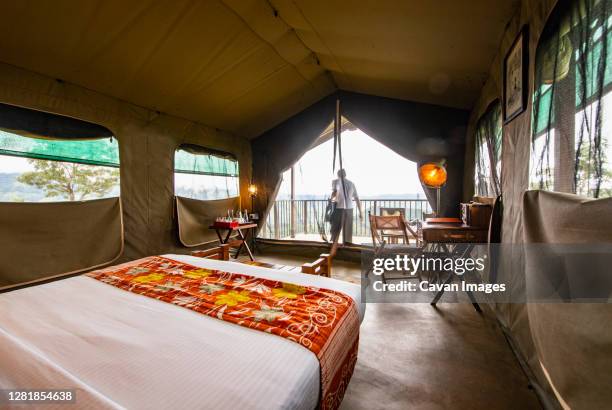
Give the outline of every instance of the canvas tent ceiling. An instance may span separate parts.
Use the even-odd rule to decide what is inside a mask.
[[[160,2],[155,0],[60,0],[56,1],[0,1],[3,23],[0,27],[0,61],[85,87],[132,103],[249,137],[258,135],[339,88],[364,93],[469,109],[479,92],[500,40],[505,25],[519,4],[518,0],[496,1],[478,0],[422,2],[399,0],[351,2],[316,0],[229,0],[219,1],[181,0]]]

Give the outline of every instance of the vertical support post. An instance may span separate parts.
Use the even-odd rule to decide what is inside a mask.
[[[278,200],[277,202],[276,200],[273,206],[274,218],[274,239],[280,239],[279,236],[280,236],[279,223]]]
[[[308,228],[308,210],[307,212],[308,206],[307,207],[309,200],[304,200],[303,203],[303,219],[304,233],[307,234],[308,234],[309,229]]]
[[[291,207],[290,214],[290,237],[295,238],[296,213],[295,200],[295,168],[293,165],[291,168],[291,199],[290,203]]]

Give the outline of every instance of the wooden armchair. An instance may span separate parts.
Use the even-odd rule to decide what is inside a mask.
[[[404,240],[404,232],[401,230],[385,230],[380,230],[380,235],[383,240],[388,243],[399,243],[400,240]],[[382,207],[384,208],[380,208],[380,216],[401,216],[405,220],[405,208],[386,208]]]
[[[381,216],[369,214],[369,219],[374,251],[374,259],[389,254],[409,254],[415,256],[422,254],[422,243],[418,238],[417,234],[409,227],[402,215]],[[388,243],[380,232],[390,231],[388,230],[400,232],[404,240],[402,244],[396,243]],[[409,242],[412,237],[416,243],[412,244]],[[386,279],[383,275],[383,281]]]
[[[399,243],[399,239],[402,239],[405,244],[410,244],[411,240],[419,246],[421,241],[416,229],[412,228],[405,218],[405,210],[402,208],[380,208],[381,216],[373,216],[375,219],[373,225],[372,215],[370,215],[370,227],[376,227],[376,230],[372,230],[373,242],[374,240],[374,236],[379,236],[379,238],[386,243],[393,244]]]
[[[406,217],[406,209],[399,207],[396,208],[392,207],[389,208],[385,207],[380,207],[380,216],[396,216],[398,215],[402,217],[405,223],[407,229],[411,237],[410,240],[414,237],[418,246],[421,240],[421,236],[417,234],[420,227],[421,221],[416,219],[412,220],[408,220]],[[398,243],[397,239],[401,239],[402,235],[401,231],[386,231],[380,234],[384,239],[388,238],[390,243]]]

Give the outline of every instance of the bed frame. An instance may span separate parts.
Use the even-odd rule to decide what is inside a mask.
[[[230,244],[221,244],[223,245],[205,250],[199,250],[191,252],[191,256],[200,257],[210,259],[222,260],[226,261],[229,260],[229,256]]]
[[[331,273],[332,259],[330,255],[325,253],[320,255],[318,259],[313,262],[301,264],[301,273],[310,274],[328,277],[331,277]],[[232,244],[223,244],[223,245],[205,250],[198,250],[191,253],[192,256],[225,261],[229,260],[229,251]],[[264,267],[285,270],[293,270],[283,266],[263,263],[249,263],[248,264]]]
[[[321,254],[319,258],[313,262],[309,263],[306,263],[301,266],[301,273],[311,274],[328,277],[331,277],[332,265],[332,258],[329,254],[323,253],[325,254]]]

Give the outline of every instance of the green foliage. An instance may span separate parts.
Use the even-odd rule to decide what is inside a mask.
[[[579,166],[577,174],[577,180],[576,193],[581,195],[600,198],[612,196],[612,189],[609,187],[612,180],[612,167],[608,166],[605,156],[602,159],[602,164],[599,163],[599,158],[594,145],[589,141],[585,141],[581,146],[579,153]],[[595,186],[597,182],[597,177],[595,171],[600,164],[603,174],[601,177],[601,184],[599,192],[597,196],[595,194]],[[607,149],[608,145],[605,137],[601,139],[600,148],[602,154],[608,151]]]
[[[18,181],[44,190],[46,197],[61,197],[71,201],[87,199],[93,197],[102,197],[112,190],[119,182],[119,170],[113,168],[44,160],[28,160],[34,167],[35,171],[27,172],[18,177]]]

